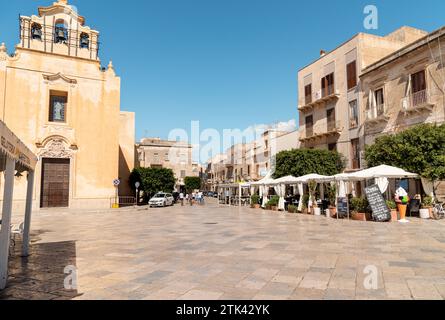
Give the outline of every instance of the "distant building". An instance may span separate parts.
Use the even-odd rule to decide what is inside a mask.
[[[253,142],[237,144],[228,149],[225,153],[217,155],[208,161],[206,170],[207,184],[207,189],[215,192],[220,184],[256,181],[260,180],[270,172],[274,170],[274,160],[277,153],[286,150],[298,149],[300,147],[299,136],[299,131],[288,132],[270,129],[261,134],[260,138]]]
[[[110,200],[115,194],[114,180],[120,177],[125,180],[134,165],[134,113],[120,112],[120,78],[116,75],[111,61],[107,68],[102,68],[99,58],[99,32],[85,25],[85,19],[65,0],[61,0],[48,7],[40,7],[37,15],[21,16],[19,20],[20,40],[13,56],[9,55],[4,44],[0,46],[0,100],[4,104],[0,116],[3,122],[20,136],[29,149],[40,158],[37,166],[33,207],[38,208],[64,207],[77,208],[105,208],[110,206]],[[26,178],[17,176],[14,210],[23,210],[26,192]],[[3,176],[0,182],[0,197],[3,193]]]
[[[200,177],[201,169],[198,163],[193,162],[193,148],[191,144],[185,142],[181,142],[162,140],[159,138],[145,138],[136,146],[139,160],[139,166],[145,168],[165,168],[172,169],[177,180],[176,187],[176,191],[180,191],[183,190],[184,184],[184,178],[188,176]]]

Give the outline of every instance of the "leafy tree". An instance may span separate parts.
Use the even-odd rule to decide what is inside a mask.
[[[345,161],[341,154],[332,151],[324,150],[302,149],[294,149],[296,150],[284,151],[277,154],[276,159],[276,167],[274,175],[275,179],[290,175],[297,177],[315,173],[318,174],[331,176],[342,172],[345,167]]]
[[[130,187],[135,191],[135,183],[139,181],[141,185],[140,189],[144,192],[145,199],[148,199],[154,195],[159,192],[166,192],[170,193],[173,192],[176,181],[173,171],[171,169],[161,168],[137,168],[133,170],[130,176]]]
[[[440,126],[429,124],[422,124],[409,129],[397,134],[384,136],[377,138],[375,144],[366,148],[366,159],[368,166],[372,167],[384,164],[398,167],[411,172],[416,173],[432,181],[445,180],[445,125]]]
[[[185,189],[190,193],[194,191],[192,190],[199,190],[201,187],[201,178],[199,177],[185,177],[184,181],[185,187]]]

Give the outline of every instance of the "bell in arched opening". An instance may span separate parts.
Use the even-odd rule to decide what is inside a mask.
[[[80,48],[84,48],[88,49],[90,44],[89,35],[85,33],[82,33],[80,36]]]
[[[42,29],[41,25],[37,23],[33,23],[32,25],[31,32],[31,38],[34,40],[42,40]]]
[[[55,29],[55,34],[54,38],[55,43],[66,43],[68,39],[68,30],[64,21],[63,20],[59,20],[56,22]]]

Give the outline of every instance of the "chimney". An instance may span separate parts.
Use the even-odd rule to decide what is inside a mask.
[[[320,57],[322,57],[326,55],[326,51],[324,50],[320,50]]]

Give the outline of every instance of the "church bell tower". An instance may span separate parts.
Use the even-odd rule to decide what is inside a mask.
[[[60,0],[47,7],[40,7],[38,10],[38,15],[29,16],[20,16],[20,43],[17,47],[54,54],[63,55],[92,60],[99,60],[99,32],[92,29],[85,25],[85,18],[79,15],[75,7],[68,4],[68,0]]]

